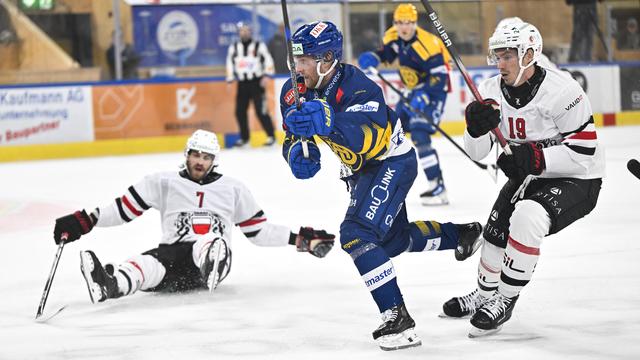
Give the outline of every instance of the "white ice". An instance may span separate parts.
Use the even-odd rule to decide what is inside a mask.
[[[182,153],[0,164],[0,359],[220,359],[224,358],[325,359],[455,359],[639,359],[640,355],[640,240],[638,233],[640,181],[626,170],[627,159],[640,157],[640,127],[599,128],[597,137],[605,145],[608,173],[595,211],[557,235],[546,238],[533,280],[522,292],[513,316],[498,335],[477,340],[468,339],[469,321],[438,319],[442,303],[453,296],[465,294],[474,288],[478,255],[464,262],[456,262],[451,251],[404,254],[394,259],[400,285],[423,346],[390,354],[380,350],[370,336],[380,322],[378,311],[348,255],[337,246],[324,260],[296,252],[294,248],[259,248],[250,243],[235,229],[233,271],[214,294],[203,292],[173,295],[142,293],[93,305],[79,270],[79,249],[93,249],[104,262],[119,262],[132,255],[155,247],[160,234],[158,215],[153,209],[130,224],[113,228],[97,228],[83,238],[65,247],[44,313],[49,313],[66,304],[68,308],[44,325],[33,320],[56,249],[51,235],[55,218],[80,208],[91,208],[109,202],[148,173],[174,169],[183,160]],[[295,180],[281,157],[279,147],[244,150],[222,150],[220,172],[244,180],[272,221],[296,229],[303,224],[338,232],[348,199],[334,156],[323,146],[323,170],[310,181]],[[407,200],[409,218],[459,222],[486,221],[499,187],[441,137],[434,142],[439,151],[451,202],[447,207],[421,207],[417,196],[426,184],[421,174]]]

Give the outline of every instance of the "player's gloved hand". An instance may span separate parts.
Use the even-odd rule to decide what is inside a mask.
[[[312,177],[321,169],[320,160],[320,152],[318,146],[314,143],[310,141],[307,142],[308,145],[309,157],[305,158],[303,154],[302,142],[298,140],[290,146],[287,156],[287,161],[294,176],[299,179],[307,179]]]
[[[329,135],[334,123],[334,112],[331,106],[323,99],[315,99],[311,101],[303,102],[299,111],[294,106],[286,111],[284,122],[287,130],[296,135],[310,137],[317,134],[323,136]]]
[[[532,143],[526,143],[518,146],[511,146],[512,155],[501,154],[496,163],[508,178],[523,179],[529,174],[540,175],[545,167],[544,152]]]
[[[60,244],[61,242],[68,243],[77,240],[83,235],[91,231],[94,226],[94,224],[91,218],[84,209],[81,211],[77,211],[71,214],[56,219],[56,222],[54,230],[54,240],[56,244]]]
[[[473,101],[465,108],[465,116],[468,132],[473,138],[477,138],[486,134],[497,127],[500,122],[500,111],[492,106],[498,104],[492,99],[485,99],[483,102]]]
[[[369,51],[361,54],[358,59],[358,65],[361,70],[365,71],[370,67],[378,68],[380,62],[380,58],[373,52]]]
[[[310,227],[301,227],[297,236],[296,237],[296,247],[298,252],[308,252],[317,257],[322,258],[331,250],[334,244],[335,235],[328,233],[324,230],[315,230]]]
[[[430,103],[430,100],[428,95],[424,90],[418,89],[412,92],[410,103],[411,107],[417,111],[422,112],[426,112],[427,108]],[[426,114],[429,115],[431,114]]]

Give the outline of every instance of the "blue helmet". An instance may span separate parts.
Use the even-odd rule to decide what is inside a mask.
[[[333,22],[325,21],[316,21],[302,26],[295,32],[292,38],[293,50],[293,55],[297,56],[306,55],[314,57],[317,60],[321,60],[327,52],[332,51],[334,59],[340,61],[342,58],[342,52],[343,38],[342,34]]]

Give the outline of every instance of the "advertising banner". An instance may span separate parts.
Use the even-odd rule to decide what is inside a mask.
[[[636,67],[624,66],[620,68],[620,88],[621,104],[622,110],[628,110],[636,111],[640,110],[640,64]]]
[[[141,59],[140,66],[224,66],[229,45],[238,39],[237,26],[238,22],[252,23],[253,5],[209,4],[205,3],[186,5],[160,5],[136,6],[132,7],[134,48]],[[341,13],[339,4],[299,4],[290,6],[292,30],[307,22],[321,18],[340,24]],[[268,43],[279,30],[278,26],[282,21],[281,8],[279,4],[260,5],[257,20],[260,31],[254,31],[254,37]]]
[[[94,140],[92,116],[91,87],[86,86],[63,86],[57,87],[15,88],[0,89],[0,146],[60,143],[90,141]]]
[[[94,87],[93,94],[94,107],[93,111],[96,139],[112,139],[191,134],[196,129],[210,130],[219,133],[233,133],[238,132],[235,114],[235,85],[229,85],[221,81],[144,84],[105,86]],[[257,120],[252,106],[249,109],[250,128],[256,129]],[[270,89],[267,94],[268,98],[273,98]]]

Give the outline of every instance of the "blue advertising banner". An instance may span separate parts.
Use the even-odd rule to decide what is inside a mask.
[[[200,5],[150,6],[136,6],[132,7],[133,22],[134,48],[141,57],[141,66],[186,66],[209,65],[224,65],[228,46],[238,38],[237,31],[237,23],[241,21],[251,23],[252,18],[251,7],[233,5],[201,4]],[[270,39],[278,29],[278,24],[273,22],[262,16],[258,16],[261,39]]]

